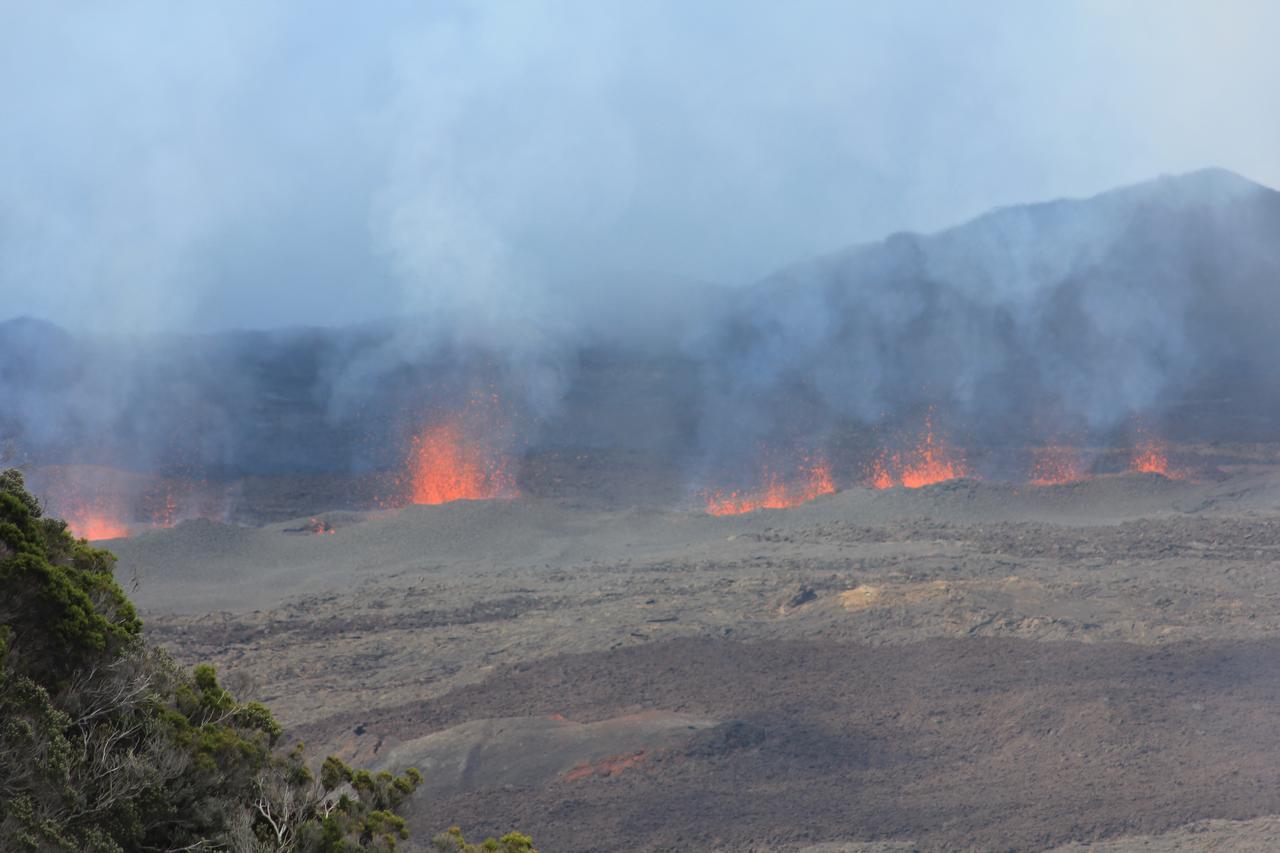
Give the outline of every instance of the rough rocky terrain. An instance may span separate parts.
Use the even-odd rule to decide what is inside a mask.
[[[239,686],[269,703],[308,746],[381,767],[420,766],[429,776],[412,812],[419,842],[452,822],[475,834],[523,828],[547,851],[1027,849],[1270,849],[1280,808],[1280,585],[1280,471],[1257,463],[1193,481],[1127,474],[1044,488],[965,481],[879,492],[854,487],[798,508],[716,519],[661,498],[626,510],[532,494],[520,499],[365,512],[338,511],[253,527],[198,520],[108,543],[120,555],[122,579],[134,578],[151,634],[184,661],[212,660]]]

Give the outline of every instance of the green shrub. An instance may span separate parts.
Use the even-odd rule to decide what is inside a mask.
[[[533,846],[532,838],[517,832],[511,832],[498,839],[490,838],[478,843],[470,843],[466,841],[460,829],[455,826],[435,837],[432,842],[433,848],[438,853],[539,853]]]
[[[0,610],[0,850],[122,851],[144,849],[203,849],[317,851],[391,850],[409,834],[398,808],[423,780],[415,769],[398,776],[352,769],[333,756],[324,761],[318,779],[306,765],[301,743],[287,754],[276,749],[282,730],[265,705],[240,702],[220,684],[212,666],[202,665],[187,674],[161,650],[145,645],[135,609],[113,578],[114,557],[73,538],[62,521],[44,518],[39,502],[27,493],[20,472],[0,472],[0,587],[6,591]]]

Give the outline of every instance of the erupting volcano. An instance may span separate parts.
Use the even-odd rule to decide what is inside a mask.
[[[930,416],[925,419],[924,431],[915,447],[903,453],[883,453],[873,462],[867,477],[868,485],[876,489],[887,489],[899,484],[910,489],[968,476],[968,471],[962,456],[950,448],[941,437],[936,434]]]
[[[766,472],[765,485],[753,491],[718,491],[706,494],[706,513],[718,516],[743,514],[763,509],[779,509],[793,507],[810,501],[822,495],[833,494],[836,490],[829,466],[825,460],[819,459],[802,465],[792,478],[784,478],[775,471]]]
[[[409,457],[410,485],[410,502],[422,505],[437,505],[459,500],[481,500],[518,497],[518,492],[510,458],[469,428],[476,410],[474,406],[461,414],[444,419],[424,429],[411,440]]]

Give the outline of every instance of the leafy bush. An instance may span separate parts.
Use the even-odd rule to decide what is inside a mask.
[[[323,763],[318,778],[305,764],[302,743],[287,753],[277,748],[282,729],[263,704],[241,702],[220,685],[213,667],[198,666],[188,675],[162,651],[144,644],[138,614],[113,577],[114,556],[72,538],[63,522],[45,517],[16,470],[0,472],[0,624],[0,850],[155,850],[316,851],[392,850],[409,833],[397,809],[423,780],[415,769],[400,775],[354,770],[332,756]]]
[[[517,832],[508,833],[500,839],[491,838],[479,843],[470,843],[465,840],[459,827],[452,827],[448,830],[436,836],[432,841],[433,849],[439,853],[539,853],[533,847],[532,838]]]

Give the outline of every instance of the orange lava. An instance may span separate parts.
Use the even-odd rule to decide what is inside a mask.
[[[1182,474],[1170,468],[1167,450],[1162,442],[1153,436],[1144,435],[1133,449],[1129,470],[1138,473],[1153,473],[1172,479],[1180,479]]]
[[[829,466],[823,459],[803,465],[795,478],[784,479],[775,472],[770,472],[766,477],[766,483],[762,488],[747,492],[732,491],[728,492],[718,491],[706,495],[706,513],[717,516],[736,515],[764,509],[779,509],[793,507],[810,501],[822,495],[833,494],[836,490]]]
[[[1034,461],[1029,474],[1029,481],[1032,485],[1041,486],[1063,485],[1083,481],[1089,475],[1079,453],[1075,448],[1059,446],[1038,447],[1034,452]]]
[[[648,758],[647,753],[643,750],[633,753],[606,757],[594,763],[586,763],[578,765],[565,772],[562,777],[564,781],[569,782],[579,781],[593,777],[605,777],[614,776],[643,764]]]
[[[128,527],[117,518],[111,515],[73,510],[66,514],[68,529],[77,537],[92,541],[125,538],[129,535]]]
[[[33,476],[33,482],[40,482],[39,491],[48,515],[63,519],[73,536],[92,541],[121,538],[129,536],[129,497],[136,487],[137,475],[104,466],[92,465],[61,465],[45,467]]]
[[[893,477],[890,473],[885,459],[881,457],[874,462],[869,477],[869,485],[873,488],[879,490],[891,489],[895,484]]]
[[[172,487],[165,486],[162,501],[152,514],[152,521],[155,526],[163,528],[169,528],[173,526],[177,512],[177,503],[173,493]]]
[[[968,470],[962,456],[948,446],[934,431],[931,417],[926,417],[924,432],[916,446],[905,453],[883,454],[872,464],[867,480],[869,486],[876,489],[887,489],[899,484],[908,488],[915,488],[968,476]]]
[[[410,473],[410,499],[413,504],[436,505],[461,500],[481,500],[518,497],[518,493],[509,458],[468,432],[466,418],[460,416],[441,421],[426,428],[412,439],[408,461]]]

